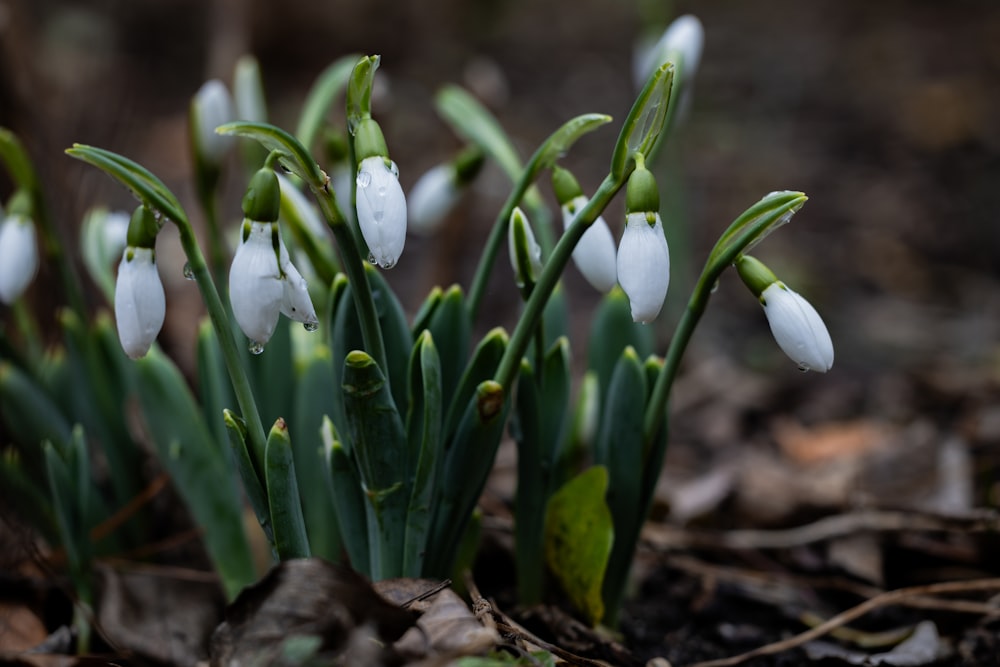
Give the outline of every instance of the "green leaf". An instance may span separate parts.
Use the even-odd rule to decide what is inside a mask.
[[[507,333],[500,327],[496,327],[487,333],[474,351],[470,360],[464,371],[448,408],[445,419],[444,436],[445,442],[450,442],[457,427],[481,383],[492,378],[509,341]]]
[[[736,261],[739,255],[747,252],[769,234],[791,220],[792,216],[804,205],[808,198],[802,192],[788,191],[780,191],[768,194],[738,217],[723,234],[713,248],[706,265],[706,269],[719,271]]]
[[[439,462],[443,455],[441,436],[443,414],[440,359],[429,331],[424,331],[418,339],[411,356],[409,380],[409,404],[406,427],[409,443],[409,475],[413,481],[406,518],[406,531],[404,545],[403,576],[418,577],[422,574],[423,563],[432,516],[433,496],[438,473]]]
[[[446,406],[450,405],[468,359],[472,333],[471,324],[467,316],[465,299],[461,286],[453,285],[444,293],[437,287],[428,298],[427,304],[434,304],[433,308],[425,318],[420,314],[415,318],[414,335],[418,334],[425,329],[430,332],[437,348],[448,352],[440,361],[441,369],[441,384],[442,404]],[[431,308],[425,304],[425,308]],[[437,299],[432,301],[436,295]]]
[[[380,55],[362,57],[353,68],[348,85],[346,96],[346,103],[348,126],[353,129],[361,120],[371,117],[371,94],[375,73],[380,63]]]
[[[24,468],[22,459],[18,451],[13,449],[5,449],[0,454],[0,499],[8,510],[32,527],[51,544],[58,544],[58,529],[53,504],[50,496],[48,483],[46,478],[33,479]]]
[[[333,500],[328,482],[321,431],[325,415],[329,413],[332,402],[331,397],[338,391],[334,379],[332,356],[326,345],[318,345],[308,357],[297,382],[295,393],[296,397],[292,425],[296,475],[301,495],[307,501],[303,503],[303,511],[312,555],[332,561],[339,561],[342,547]]]
[[[97,167],[117,180],[131,190],[136,197],[146,206],[179,224],[188,224],[183,208],[176,197],[159,178],[137,163],[116,153],[103,149],[75,143],[66,153],[71,156]]]
[[[274,551],[274,538],[269,506],[265,488],[263,451],[255,459],[248,445],[247,428],[244,420],[227,408],[223,412],[223,419],[226,429],[234,463],[239,474],[248,500],[269,543]]]
[[[541,419],[539,381],[532,366],[523,358],[515,396],[515,412],[511,420],[510,431],[517,445],[517,488],[514,507],[515,555],[519,603],[526,605],[538,604],[542,599],[544,575],[544,510],[549,497],[542,459],[546,444],[541,437]]]
[[[491,379],[480,383],[467,401],[453,437],[446,440],[448,448],[443,462],[442,477],[437,495],[436,510],[426,559],[425,574],[433,576],[445,576],[449,573],[462,536],[491,469],[503,432],[510,401],[505,400],[504,391],[500,384]],[[455,399],[462,395],[461,390]]]
[[[665,63],[652,73],[633,105],[622,127],[612,158],[610,172],[615,179],[621,182],[625,180],[628,162],[637,151],[649,158],[665,125],[674,75],[674,64]]]
[[[306,98],[295,134],[304,147],[312,149],[323,125],[325,119],[338,95],[343,91],[360,56],[351,54],[340,58],[328,66],[316,79]]]
[[[61,451],[65,451],[72,437],[71,428],[62,413],[47,394],[23,371],[8,362],[0,360],[0,414],[7,429],[8,436],[16,442],[31,476],[37,479],[43,479],[44,464],[41,449],[41,442],[50,441]]]
[[[345,550],[351,565],[354,569],[371,577],[366,514],[366,503],[356,466],[329,418],[324,418],[321,434],[323,440],[326,459],[326,468],[329,473],[328,481]]]
[[[356,460],[367,498],[371,576],[377,580],[402,576],[402,571],[406,516],[411,486],[407,476],[409,468],[406,432],[384,376],[373,358],[363,351],[355,350],[348,354],[344,362],[343,391],[353,456]]]
[[[601,586],[615,534],[610,513],[603,499],[608,483],[607,470],[602,466],[593,466],[569,482],[553,495],[548,504],[545,523],[545,549],[546,563],[572,602],[593,626],[599,624],[604,615],[604,606],[601,595]]]
[[[228,407],[236,404],[222,352],[215,329],[207,318],[202,318],[198,328],[196,349],[198,388],[203,417],[212,430],[216,444],[221,448],[227,440],[227,426],[223,411]]]
[[[223,124],[215,130],[220,134],[241,136],[256,140],[270,151],[277,151],[278,160],[283,167],[305,181],[313,190],[320,190],[326,187],[329,181],[328,176],[321,170],[309,151],[293,135],[282,129],[267,123],[244,121]]]
[[[198,526],[202,529],[206,549],[219,574],[228,597],[232,598],[244,587],[254,581],[256,577],[242,521],[242,504],[234,484],[230,467],[218,446],[213,443],[210,429],[204,421],[183,377],[173,363],[154,348],[146,356],[136,362],[139,397],[147,433]]]
[[[512,143],[494,116],[471,95],[459,86],[447,85],[439,90],[435,97],[435,104],[439,114],[448,122],[459,136],[481,147],[484,153],[496,161],[514,182],[519,178],[522,170],[521,161]]]
[[[529,161],[529,168],[535,176],[543,169],[551,168],[555,162],[566,154],[577,140],[589,133],[612,121],[612,117],[604,114],[589,113],[574,117],[565,123],[545,140]]]
[[[91,556],[89,530],[90,526],[86,523],[87,509],[87,494],[90,484],[88,459],[81,429],[77,429],[72,446],[63,455],[49,442],[44,443],[43,448],[49,484],[61,544],[66,552],[75,589],[85,602],[89,602]]]
[[[31,192],[38,192],[38,180],[32,163],[22,144],[15,134],[6,128],[0,127],[0,156],[13,180],[19,187]]]
[[[616,539],[610,557],[603,595],[604,605],[611,619],[616,619],[640,529],[645,517],[645,507],[642,494],[642,480],[647,467],[644,458],[643,419],[647,398],[647,385],[646,372],[634,349],[629,346],[622,354],[616,366],[603,403],[602,424],[594,450],[594,462],[606,468],[608,477],[607,504],[612,517]]]
[[[274,537],[274,546],[280,560],[310,557],[310,550],[302,510],[294,463],[291,440],[284,420],[280,418],[272,426],[267,440],[265,466],[266,490]]]
[[[600,401],[604,399],[615,366],[626,346],[633,346],[641,357],[645,357],[652,352],[654,336],[654,328],[633,322],[628,296],[616,285],[601,301],[592,319],[588,343],[588,368],[596,372],[598,383]]]

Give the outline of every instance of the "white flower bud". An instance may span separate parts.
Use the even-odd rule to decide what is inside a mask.
[[[394,163],[390,166],[384,157],[376,155],[362,160],[357,177],[356,205],[359,225],[364,239],[370,250],[370,260],[385,269],[393,267],[398,261],[404,247],[407,217],[405,196],[400,185]]]
[[[535,238],[532,228],[527,218],[519,207],[515,207],[511,215],[510,223],[508,227],[508,248],[510,261],[515,277],[515,281],[518,287],[522,288],[529,283],[533,284],[542,270],[541,249]],[[523,264],[521,260],[522,255],[518,251],[518,247],[523,241],[527,264]],[[519,238],[523,233],[523,239]]]
[[[165,295],[155,262],[155,254],[153,248],[127,247],[123,252],[116,281],[114,305],[118,335],[123,349],[130,358],[137,359],[145,355],[161,330],[165,316]]]
[[[192,131],[196,147],[202,159],[217,167],[222,163],[228,150],[234,145],[235,138],[215,133],[216,127],[235,120],[234,105],[225,84],[215,78],[202,85],[193,98],[191,115]]]
[[[241,329],[252,342],[261,345],[265,344],[273,334],[280,314],[284,292],[278,261],[279,257],[272,243],[272,233],[278,233],[272,223],[245,221],[241,242],[235,253],[229,276],[229,294],[234,315]]]
[[[21,296],[33,279],[37,271],[39,262],[36,232],[32,221],[23,215],[9,214],[0,223],[0,301],[6,304],[11,304]]]
[[[778,281],[771,284],[761,293],[760,298],[774,338],[783,352],[803,370],[827,371],[832,367],[834,356],[832,340],[826,327],[816,310],[807,300]]]
[[[408,199],[410,229],[416,233],[429,233],[437,229],[457,202],[461,194],[456,181],[457,176],[454,165],[450,163],[443,163],[432,167],[419,178],[411,190]]]
[[[634,212],[626,215],[626,225],[617,254],[617,275],[619,283],[629,298],[633,321],[645,323],[651,322],[660,312],[667,292],[670,267],[669,252],[659,213]],[[653,216],[653,225],[648,221]]]
[[[616,253],[614,239],[610,229],[603,217],[598,217],[581,237],[572,254],[572,258],[578,269],[595,289],[603,293],[609,292],[617,282]],[[586,196],[579,195],[561,207],[563,216],[564,228],[568,229],[579,211],[589,202]]]

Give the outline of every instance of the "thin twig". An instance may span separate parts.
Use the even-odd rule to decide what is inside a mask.
[[[700,662],[689,665],[688,667],[729,667],[740,664],[752,658],[780,653],[798,647],[856,619],[880,607],[898,604],[911,597],[973,591],[1000,590],[1000,578],[986,578],[973,580],[946,582],[903,588],[887,592],[870,599],[837,615],[816,627],[788,639],[765,645],[744,653],[727,658]]]

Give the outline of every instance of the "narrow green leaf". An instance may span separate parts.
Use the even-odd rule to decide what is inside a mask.
[[[305,181],[312,189],[319,190],[325,188],[330,180],[320,168],[310,153],[299,140],[285,130],[267,123],[244,121],[223,124],[215,130],[220,134],[242,136],[256,140],[269,151],[277,151],[280,164],[289,171]]]
[[[443,453],[441,438],[443,408],[442,399],[441,363],[431,333],[425,330],[416,341],[411,359],[409,382],[409,404],[406,427],[409,443],[409,455],[410,475],[413,481],[406,518],[406,532],[404,544],[403,576],[418,577],[422,574],[423,563],[432,516],[433,496],[439,463]]]
[[[0,127],[0,158],[4,163],[13,180],[19,187],[31,192],[36,192],[38,188],[38,180],[31,161],[22,144],[15,134],[6,128]]]
[[[329,473],[326,469],[323,440],[321,434],[325,415],[329,413],[333,395],[338,392],[334,379],[332,356],[324,344],[315,348],[307,358],[298,379],[295,392],[297,397],[292,422],[294,459],[297,479],[301,495],[305,500],[302,507],[312,555],[334,561],[339,561],[342,546],[333,501],[328,482]]]
[[[413,318],[412,328],[412,332],[415,339],[427,328],[432,317],[440,305],[445,291],[439,286],[434,286],[431,290]]]
[[[469,406],[482,382],[492,377],[496,369],[509,341],[507,333],[498,326],[487,333],[473,352],[471,359],[463,372],[462,376],[451,400],[445,418],[444,441],[450,443],[459,424],[468,410]]]
[[[180,372],[163,354],[154,349],[137,363],[138,394],[149,437],[196,523],[202,528],[206,549],[219,574],[228,597],[232,598],[244,587],[255,580],[255,572],[242,522],[242,505],[233,481],[230,467],[219,447],[211,442],[211,432],[204,420]]]
[[[198,390],[203,417],[212,430],[215,442],[219,447],[223,447],[228,438],[224,410],[236,403],[215,329],[207,318],[202,318],[198,328],[196,351],[198,382]]]
[[[361,120],[371,117],[371,94],[375,73],[380,63],[380,55],[361,57],[353,67],[348,84],[346,96],[346,103],[348,126],[353,129]]]
[[[546,470],[550,471],[558,458],[562,443],[566,440],[570,417],[569,402],[571,386],[569,340],[564,336],[556,340],[545,356],[541,377],[541,388],[540,405],[542,418],[541,441],[546,444],[542,462]]]
[[[637,151],[649,158],[654,147],[665,124],[673,81],[674,67],[673,63],[665,63],[652,73],[633,105],[622,127],[612,158],[610,172],[615,179],[624,182],[628,162]]]
[[[467,316],[465,299],[461,288],[457,285],[453,285],[441,296],[439,304],[427,320],[426,329],[430,332],[437,348],[448,351],[441,360],[441,384],[442,404],[447,407],[452,400],[464,369],[468,360],[472,334],[470,321]],[[415,332],[422,331],[415,327]]]
[[[252,450],[248,446],[247,428],[244,420],[227,408],[223,412],[223,420],[225,425],[234,463],[239,474],[247,497],[261,527],[274,552],[274,537],[265,487],[263,451],[255,463],[251,454]]]
[[[593,317],[588,342],[588,368],[596,372],[598,381],[599,394],[603,402],[615,366],[625,348],[632,345],[642,358],[652,352],[654,333],[654,328],[633,322],[628,296],[617,286],[602,299],[596,312]]]
[[[312,149],[327,116],[336,99],[346,87],[352,71],[360,56],[351,54],[339,58],[327,67],[317,78],[307,95],[295,133],[302,145],[308,149]]]
[[[81,464],[75,446],[66,452],[66,459],[51,443],[45,442],[43,446],[50,492],[52,499],[61,544],[66,553],[75,590],[86,602],[90,601],[90,587],[91,547],[85,516],[86,507],[77,506],[81,495],[79,472]],[[86,479],[84,486],[89,486],[90,479]]]
[[[512,143],[494,116],[471,95],[459,86],[447,85],[439,90],[435,97],[435,104],[438,112],[459,136],[481,147],[486,155],[495,160],[514,182],[518,179],[522,170],[521,161]]]
[[[543,456],[542,451],[548,447],[542,438],[539,382],[535,369],[523,358],[515,395],[514,414],[511,420],[510,431],[517,445],[517,489],[514,506],[515,530],[515,557],[517,572],[518,597],[521,604],[529,605],[538,603],[542,600],[544,576],[544,512],[549,495],[542,463]]]
[[[65,451],[71,439],[71,427],[59,409],[45,392],[23,371],[8,362],[0,360],[0,412],[9,435],[15,441],[32,476],[37,479],[43,479],[44,464],[40,444],[45,441],[51,441],[59,451]]]
[[[425,575],[446,576],[452,567],[459,544],[474,507],[484,487],[503,433],[510,401],[505,400],[503,388],[492,379],[480,383],[468,399],[453,437],[449,439],[447,452],[444,458],[441,483],[437,495],[435,514],[425,562]]]
[[[325,416],[321,432],[326,458],[326,468],[329,473],[328,481],[345,550],[352,568],[371,577],[366,514],[366,501],[356,467],[340,439],[333,423]]]
[[[187,218],[181,205],[176,197],[163,183],[160,179],[139,164],[112,151],[80,144],[75,144],[65,152],[70,156],[88,163],[101,169],[131,190],[138,199],[153,210],[178,223],[187,224]]]
[[[265,466],[266,489],[276,551],[280,560],[310,557],[310,552],[295,469],[291,441],[285,421],[280,418],[272,426],[267,440]]]
[[[566,292],[561,281],[554,288],[551,296],[545,305],[542,317],[542,325],[544,329],[544,343],[547,349],[554,345],[560,337],[569,335],[569,309],[566,297]]]
[[[608,485],[607,470],[602,466],[593,466],[569,482],[553,495],[547,508],[545,525],[546,541],[545,551],[547,564],[572,602],[593,626],[599,624],[604,615],[604,606],[601,595],[601,586],[615,534],[610,513],[604,501],[604,495]]]
[[[51,544],[58,544],[59,539],[54,507],[50,496],[47,477],[32,478],[24,466],[19,451],[12,449],[5,449],[0,454],[0,499],[8,510],[38,531],[39,534]]]
[[[371,356],[356,349],[348,354],[344,362],[343,390],[352,450],[367,497],[371,575],[377,580],[401,576],[402,571],[406,516],[411,487],[407,472],[410,468],[404,426],[381,370]]]
[[[640,529],[645,517],[641,481],[645,470],[643,432],[643,418],[647,397],[646,373],[634,349],[628,346],[621,356],[616,366],[604,400],[602,424],[594,451],[594,462],[606,468],[608,477],[607,502],[613,521],[616,540],[610,554],[608,573],[604,581],[604,606],[611,618],[616,619]]]

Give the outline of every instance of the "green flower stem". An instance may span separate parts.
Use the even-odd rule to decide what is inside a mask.
[[[223,356],[232,384],[235,396],[247,428],[247,434],[252,444],[252,451],[266,452],[266,440],[265,433],[246,371],[241,362],[241,358],[225,307],[221,299],[189,220],[175,221],[179,232],[181,244],[187,258],[189,267],[199,288],[211,322],[216,331]]]
[[[528,346],[546,305],[578,241],[628,179],[631,169],[626,169],[622,177],[617,180],[609,174],[560,239],[547,260],[521,315],[494,376],[495,381],[500,384],[507,396],[519,370],[520,361]],[[497,234],[497,230],[502,225],[496,224],[490,242]],[[505,227],[498,236],[502,240],[506,232]],[[480,267],[487,263],[485,255]],[[510,211],[507,211],[505,220],[509,220]],[[470,307],[470,312],[476,311]]]
[[[370,284],[365,274],[364,261],[359,251],[360,245],[353,226],[345,219],[327,183],[321,189],[309,184],[319,204],[320,210],[335,236],[343,261],[342,263],[351,285],[366,351],[372,356],[385,376],[385,382],[389,383],[389,368],[384,341]]]
[[[206,227],[208,262],[211,273],[217,285],[224,284],[226,277],[227,255],[221,229],[219,223],[218,206],[215,194],[215,185],[218,181],[218,173],[214,178],[210,176],[204,176],[199,179],[197,190],[200,205],[205,217]]]

